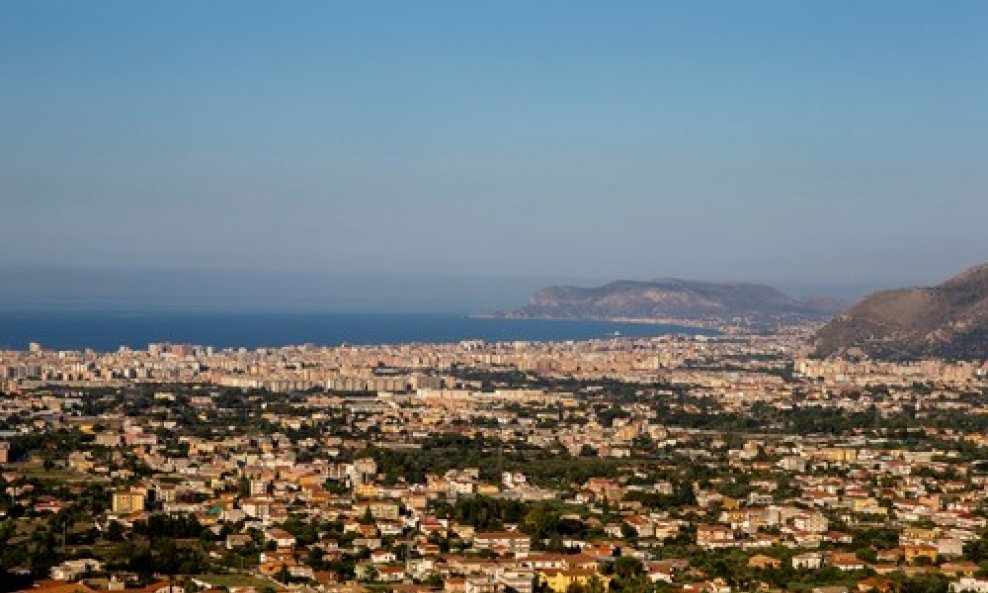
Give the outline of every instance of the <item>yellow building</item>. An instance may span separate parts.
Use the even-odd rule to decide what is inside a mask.
[[[592,581],[597,580],[601,586],[600,591],[607,591],[611,578],[610,576],[602,575],[594,569],[575,568],[573,569],[546,569],[539,571],[538,576],[539,580],[550,589],[556,593],[564,593],[572,584],[577,584],[583,587],[588,588]]]
[[[145,494],[137,492],[126,491],[124,492],[117,492],[113,494],[112,501],[112,512],[120,514],[129,514],[145,510]]]
[[[837,463],[850,463],[857,460],[857,450],[852,448],[840,447],[831,447],[822,449],[818,454],[818,457],[830,462]]]
[[[498,494],[500,490],[497,484],[482,483],[477,485],[477,494],[482,495],[494,495]]]
[[[872,497],[865,497],[861,498],[855,498],[851,500],[852,511],[856,513],[879,514],[885,515],[888,511],[885,507],[881,506],[878,500]]]
[[[937,546],[927,545],[905,545],[903,549],[906,562],[910,564],[916,563],[921,558],[926,558],[932,563],[936,562],[938,551]]]
[[[396,502],[385,500],[372,500],[368,501],[359,501],[354,504],[355,511],[361,516],[368,512],[375,519],[397,520],[399,518],[400,508]]]
[[[354,495],[359,498],[378,498],[380,495],[380,487],[374,484],[359,484],[354,487]]]
[[[904,529],[900,538],[905,542],[916,544],[926,544],[934,542],[937,538],[937,530],[929,528],[911,526]]]

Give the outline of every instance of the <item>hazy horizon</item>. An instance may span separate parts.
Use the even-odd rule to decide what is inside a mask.
[[[737,277],[709,278],[657,274],[644,278],[555,278],[467,276],[432,274],[398,274],[389,276],[365,274],[313,274],[279,271],[233,271],[181,269],[118,269],[98,268],[70,269],[41,266],[26,268],[0,268],[0,275],[7,279],[0,291],[0,311],[54,311],[143,312],[168,311],[325,313],[446,313],[464,315],[510,310],[522,306],[533,292],[548,285],[599,286],[617,280],[648,280],[671,277],[712,282],[765,283],[796,298],[825,297],[851,302],[871,292],[904,286],[780,285]],[[929,286],[943,281],[947,277],[914,283],[908,286]]]
[[[0,217],[0,308],[159,308],[470,312],[519,307],[533,290],[548,284],[597,285],[619,279],[681,278],[769,284],[791,295],[854,299],[874,290],[936,283],[988,259],[988,166],[988,35],[988,5],[982,2],[570,2],[424,3],[78,2],[40,0],[0,5]]]

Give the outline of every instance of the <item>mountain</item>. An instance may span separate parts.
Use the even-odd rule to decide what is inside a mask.
[[[970,269],[938,286],[899,289],[875,293],[843,312],[819,331],[814,339],[818,356],[851,355],[865,355],[875,358],[904,359],[935,357],[970,359],[988,359],[988,263]]]
[[[743,283],[729,284],[694,281],[672,278],[666,278],[649,281],[618,281],[599,287],[550,286],[537,291],[524,307],[505,315],[510,317],[533,318],[608,319],[687,319],[748,317],[761,318],[790,317],[822,317],[831,315],[839,309],[839,305],[827,299],[808,301],[796,300],[769,286]]]

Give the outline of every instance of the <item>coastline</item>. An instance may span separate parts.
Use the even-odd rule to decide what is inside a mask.
[[[144,348],[150,343],[196,344],[219,347],[263,348],[310,344],[319,346],[451,343],[473,340],[489,342],[555,342],[606,339],[618,336],[643,338],[674,334],[719,334],[718,328],[673,323],[564,319],[559,320],[499,318],[449,314],[329,313],[299,314],[255,313],[164,313],[149,315],[119,315],[74,312],[37,314],[29,316],[0,314],[0,349],[24,349],[32,342],[60,350],[79,350],[89,348],[104,352],[124,348]]]

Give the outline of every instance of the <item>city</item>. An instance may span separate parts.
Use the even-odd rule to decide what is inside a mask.
[[[988,591],[988,468],[980,464],[988,452],[988,364],[931,360],[904,363],[807,359],[802,325],[771,334],[621,338],[555,343],[526,342],[230,349],[164,343],[106,353],[47,350],[42,344],[0,354],[5,397],[0,402],[0,515],[0,559],[11,578],[37,581],[32,591],[204,591],[461,591],[465,593],[639,591],[729,593],[733,591]]]
[[[0,0],[0,593],[988,593],[988,3],[984,0],[289,0]]]

